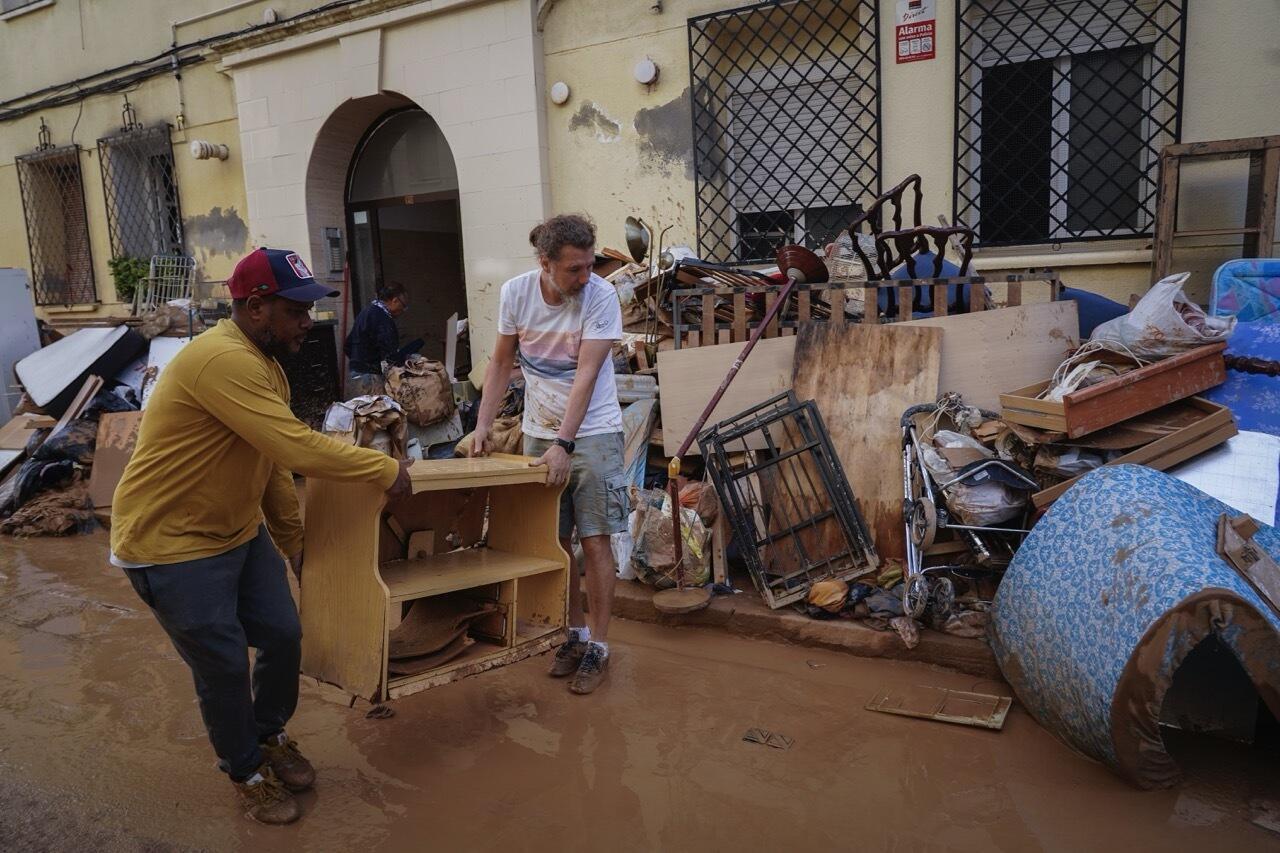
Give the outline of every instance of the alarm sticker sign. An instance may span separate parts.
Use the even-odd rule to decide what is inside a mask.
[[[936,22],[936,0],[897,0],[895,24],[896,28],[896,63],[903,63],[934,59],[936,55],[935,48]]]

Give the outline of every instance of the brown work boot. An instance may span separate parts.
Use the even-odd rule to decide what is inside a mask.
[[[550,676],[557,678],[567,676],[576,672],[587,648],[587,643],[577,640],[572,636],[561,645],[557,651],[549,671]]]
[[[267,762],[279,780],[291,792],[299,792],[309,789],[314,783],[316,774],[312,765],[298,750],[296,742],[288,739],[286,734],[282,732],[260,744]]]
[[[609,660],[609,655],[599,644],[592,642],[587,644],[587,650],[584,654],[569,688],[574,694],[588,694],[595,690],[603,680],[607,671]]]
[[[274,774],[270,766],[264,763],[254,775],[244,782],[233,782],[246,809],[246,814],[258,822],[269,825],[282,825],[291,823],[297,820],[301,814],[299,806],[293,795]]]

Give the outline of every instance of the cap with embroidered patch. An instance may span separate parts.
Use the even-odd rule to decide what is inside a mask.
[[[238,262],[226,284],[233,299],[242,299],[255,295],[263,296],[276,295],[300,302],[313,302],[319,299],[337,297],[340,292],[318,283],[298,253],[290,250],[259,248],[247,255]]]

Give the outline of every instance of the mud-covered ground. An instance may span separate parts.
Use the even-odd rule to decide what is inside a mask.
[[[0,541],[0,849],[14,850],[443,850],[1255,850],[1280,848],[1280,835],[1251,824],[1251,802],[1280,803],[1280,774],[1273,756],[1195,737],[1173,745],[1189,774],[1182,787],[1142,793],[1065,748],[1016,705],[1001,733],[872,713],[863,707],[878,689],[926,684],[1005,694],[1007,686],[925,666],[860,658],[688,629],[615,622],[611,679],[594,696],[578,697],[544,675],[544,657],[394,702],[395,717],[376,721],[306,682],[290,733],[319,768],[319,785],[303,797],[305,817],[290,828],[264,828],[241,816],[230,784],[215,770],[187,671],[119,571],[107,565],[104,533],[63,540]],[[795,739],[786,751],[741,740],[751,726],[775,730]]]

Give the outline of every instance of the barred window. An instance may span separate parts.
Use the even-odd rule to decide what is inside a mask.
[[[974,228],[983,245],[1020,244],[1137,236],[1152,233],[1159,151],[1179,139],[1184,12],[1182,0],[963,0],[957,20],[957,110],[955,219]]]
[[[877,5],[869,0],[818,0],[814,2],[772,2],[691,18],[688,23],[693,100],[694,156],[700,255],[709,261],[737,263],[771,260],[778,245],[795,242],[817,248],[846,226],[860,197],[879,193],[880,152]]]
[[[134,128],[97,140],[112,256],[148,259],[155,255],[183,254],[183,234],[169,125]]]
[[[35,302],[40,305],[92,303],[97,300],[83,189],[79,146],[68,146],[46,149],[15,158],[30,254]]]

